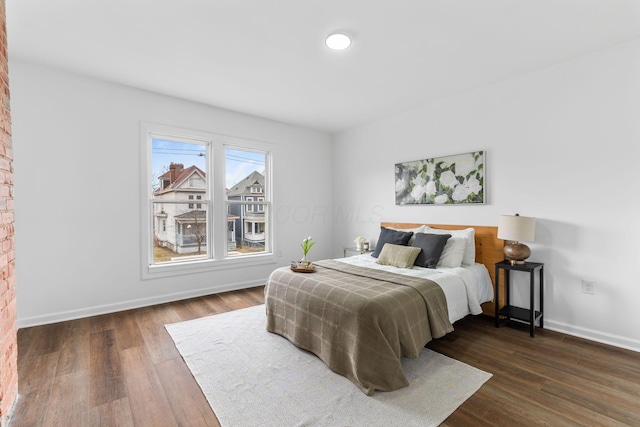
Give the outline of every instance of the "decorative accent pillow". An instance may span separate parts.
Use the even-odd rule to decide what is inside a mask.
[[[412,268],[416,259],[421,251],[421,249],[417,247],[398,245],[388,243],[384,245],[376,262],[382,265],[388,265],[403,268]]]
[[[438,263],[436,267],[447,267],[451,268],[456,267],[460,267],[464,256],[467,242],[467,239],[455,236],[448,239],[446,243]]]
[[[406,246],[409,240],[412,236],[414,232],[406,232],[394,230],[383,227],[381,227],[381,231],[378,239],[375,251],[370,255],[376,258],[379,256],[385,244],[388,243]]]
[[[425,225],[421,225],[421,226],[413,228],[403,228],[387,227],[388,229],[405,232],[412,232],[414,233],[409,240],[407,244],[409,247],[413,244],[416,234],[421,232],[425,232]]]
[[[465,251],[462,262],[462,265],[468,266],[475,265],[475,228],[468,228],[460,230],[450,230],[438,229],[427,226],[426,225],[424,233],[443,234],[449,234],[453,237],[461,237],[467,240],[467,244],[465,248]]]
[[[439,261],[448,239],[452,236],[449,234],[433,234],[417,233],[412,246],[422,248],[414,263],[417,266],[429,268],[435,268]]]

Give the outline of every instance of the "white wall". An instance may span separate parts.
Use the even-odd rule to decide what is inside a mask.
[[[10,68],[15,180],[16,246],[18,323],[19,327],[83,316],[264,283],[269,273],[277,266],[301,257],[300,242],[310,234],[318,242],[310,254],[314,260],[331,256],[332,240],[330,216],[331,206],[331,139],[329,135],[263,119],[83,77],[19,61],[11,61]],[[141,120],[274,143],[275,252],[282,252],[276,264],[141,281],[140,230],[140,187],[139,124]]]
[[[640,229],[637,224],[640,213],[637,190],[640,155],[640,40],[569,61],[520,77],[387,118],[335,136],[333,158],[333,206],[353,215],[339,218],[334,228],[334,257],[359,234],[376,240],[380,220],[435,223],[497,225],[498,215],[516,213],[539,218],[530,260],[545,263],[545,318],[547,327],[640,351],[640,321],[638,317],[640,286],[637,269],[640,264]],[[394,163],[468,152],[486,150],[486,192],[489,200],[484,206],[394,206]],[[581,279],[595,280],[595,295],[582,294]],[[526,286],[527,276],[516,281]]]
[[[312,250],[314,259],[339,256],[358,234],[375,240],[381,220],[461,224],[496,225],[498,216],[517,212],[539,218],[531,260],[546,262],[545,315],[547,327],[640,351],[640,332],[636,315],[640,289],[635,268],[640,262],[640,233],[634,224],[640,213],[635,189],[640,151],[640,41],[635,41],[401,114],[334,136],[332,149],[329,135],[237,113],[94,80],[18,61],[10,62],[15,179],[18,322],[21,327],[263,283],[273,265],[145,281],[140,280],[138,121],[143,120],[266,141],[276,144],[274,171],[276,218],[276,251],[283,251],[278,266],[299,257],[299,241],[310,233],[319,243]],[[480,206],[394,206],[394,163],[476,150],[486,150],[488,203]],[[595,296],[581,293],[581,279],[596,280]]]

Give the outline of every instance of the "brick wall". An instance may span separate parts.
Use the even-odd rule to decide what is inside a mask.
[[[0,0],[0,425],[6,425],[7,419],[13,404],[17,396],[17,338],[16,319],[15,278],[14,225],[12,148],[7,53],[6,15],[5,0]]]

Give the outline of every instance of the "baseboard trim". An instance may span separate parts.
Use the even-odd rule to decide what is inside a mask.
[[[187,299],[218,293],[254,287],[264,284],[266,280],[255,280],[246,282],[225,285],[186,291],[139,299],[131,300],[79,309],[22,318],[17,319],[17,329],[60,322],[116,312],[126,310],[149,306]]]
[[[264,284],[264,280],[252,281],[187,291],[140,299],[132,300],[80,309],[23,318],[17,320],[17,328],[23,328],[71,320],[143,307],[218,293],[254,287]],[[640,352],[640,341],[631,339],[586,328],[579,327],[551,320],[545,320],[545,328],[558,332],[634,351]]]
[[[560,322],[544,319],[544,327],[551,330],[601,343],[634,351],[640,352],[640,341],[598,331],[567,324]]]

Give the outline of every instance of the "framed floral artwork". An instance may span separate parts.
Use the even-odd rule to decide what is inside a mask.
[[[484,151],[477,151],[468,153],[395,164],[395,191],[396,205],[430,204],[434,205],[457,204],[483,204],[485,200],[485,158]]]

